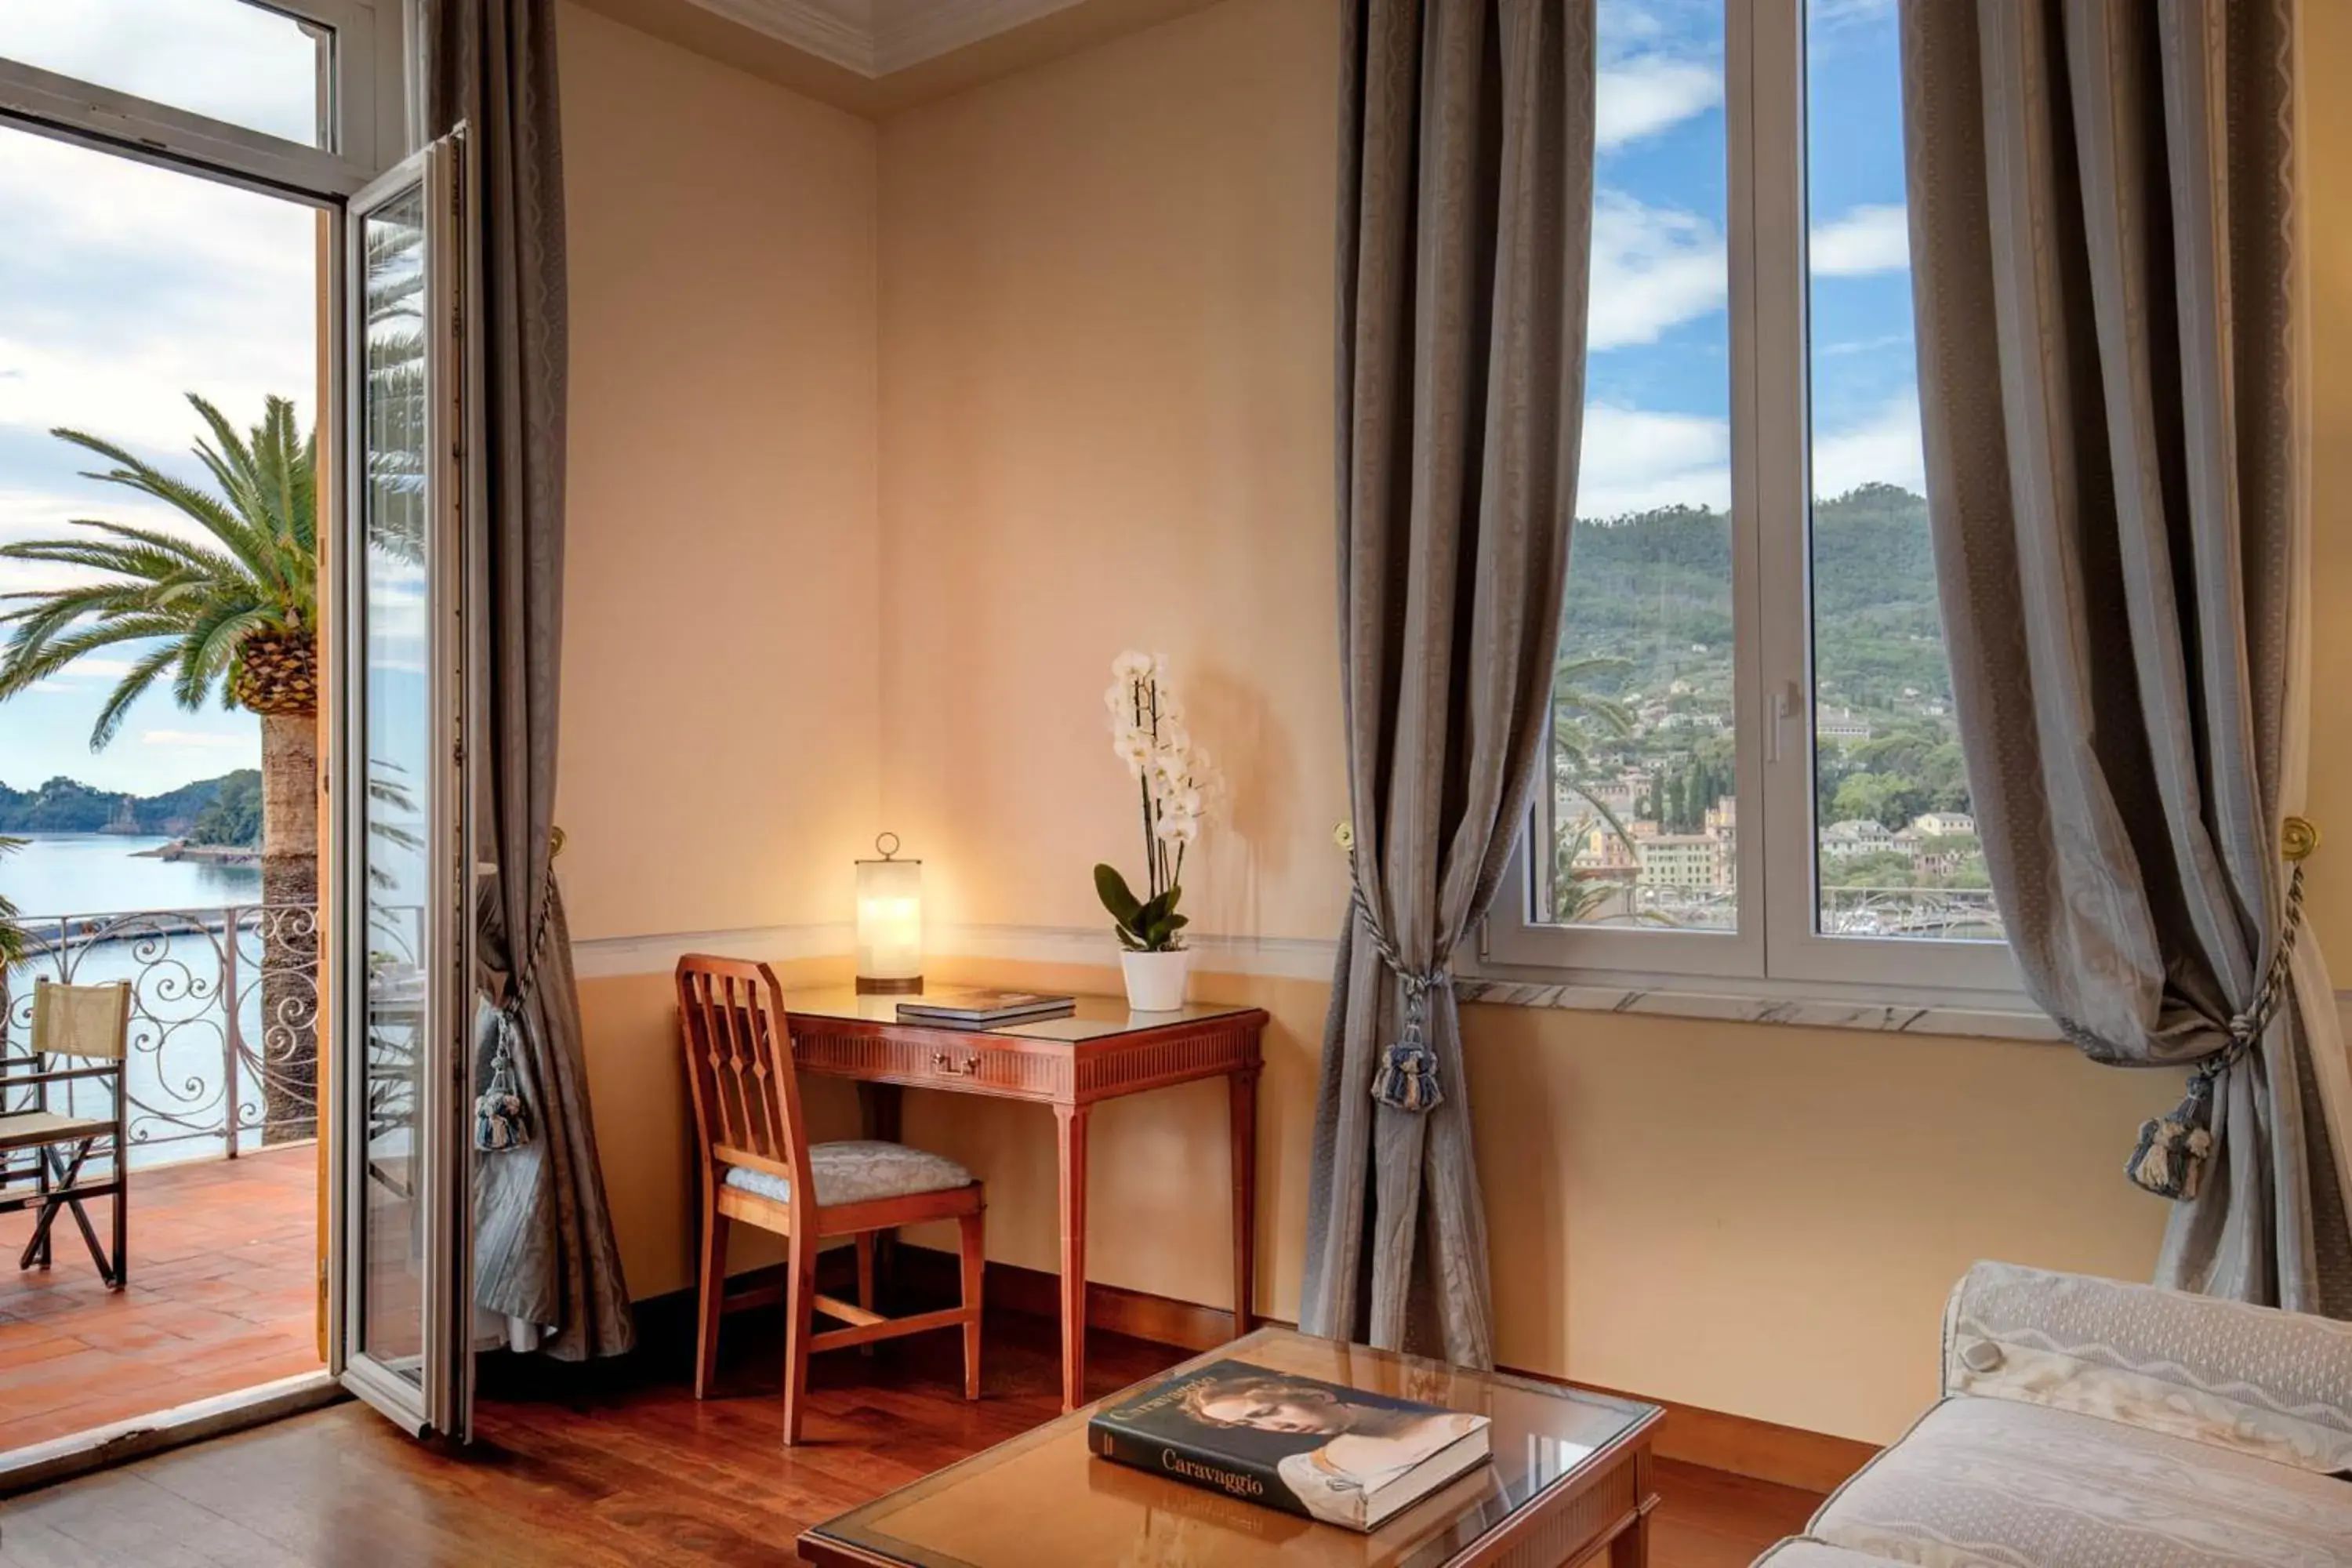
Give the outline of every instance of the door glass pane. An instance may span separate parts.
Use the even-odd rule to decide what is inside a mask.
[[[310,146],[328,147],[327,113],[331,31],[244,0],[0,0],[0,57]]]
[[[366,1015],[366,1163],[360,1221],[365,1228],[359,1348],[412,1380],[419,1379],[424,1302],[423,1217],[418,1205],[422,1068],[427,1051],[428,909],[431,709],[427,670],[426,385],[424,374],[423,301],[425,200],[421,187],[391,200],[363,219],[366,262],[365,363],[362,374],[364,579],[360,610],[364,641],[361,724],[366,763],[365,799],[353,805],[363,824]]]
[[[1720,0],[1601,0],[1597,180],[1592,231],[1587,395],[1572,543],[1555,691],[1547,855],[1538,855],[1538,918],[1564,923],[1722,931],[1736,926],[1733,573],[1730,513],[1730,382],[1727,248],[1727,146],[1724,106],[1724,9]]]
[[[1830,935],[1995,940],[2001,935],[1975,828],[1956,724],[1927,522],[1908,255],[1897,25],[1894,8],[1809,0],[1807,49],[1811,557],[1819,930]]]

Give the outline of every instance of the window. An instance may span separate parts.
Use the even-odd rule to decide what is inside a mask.
[[[1482,958],[1488,965],[1850,988],[2014,993],[2016,983],[1985,875],[1960,756],[1927,521],[1908,262],[1898,39],[1893,0],[1600,0],[1601,72],[1584,437],[1554,694],[1549,764],[1512,883],[1489,921]]]
[[[405,152],[405,93],[402,69],[403,0],[0,0],[0,117],[138,156],[310,195],[346,195]]]
[[[321,62],[331,56],[333,31],[319,24],[239,0],[79,0],[65,5],[0,0],[0,56],[310,146],[332,146]]]

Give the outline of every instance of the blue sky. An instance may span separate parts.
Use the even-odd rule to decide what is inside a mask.
[[[199,426],[182,394],[201,391],[240,426],[257,421],[267,394],[292,395],[306,423],[315,416],[315,216],[309,208],[4,128],[0,132],[0,540],[57,536],[71,518],[96,517],[188,531],[166,507],[78,476],[96,461],[47,434],[58,424],[89,430],[194,481],[204,477],[188,450]],[[315,115],[313,47],[283,16],[215,0],[0,0],[0,54],[307,141]],[[129,650],[82,662],[0,707],[0,783],[24,789],[61,773],[106,787],[149,794],[257,762],[257,724],[249,716],[211,709],[190,714],[160,694],[142,700],[110,749],[93,755],[87,740],[98,707],[133,656]],[[0,561],[0,593],[59,584],[69,573]]]
[[[1586,426],[1578,511],[1594,517],[1676,502],[1724,507],[1729,497],[1728,337],[1725,244],[1727,192],[1722,0],[1601,0],[1601,70]],[[1835,495],[1872,479],[1919,487],[1919,458],[1908,280],[1895,7],[1891,0],[1811,0],[1808,8],[1810,233],[1811,237],[1816,494]]]

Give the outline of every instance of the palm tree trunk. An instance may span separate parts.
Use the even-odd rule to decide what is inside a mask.
[[[317,815],[317,720],[315,714],[278,713],[261,717],[263,808],[261,952],[262,1037],[247,1044],[260,1054],[265,1114],[264,1142],[281,1142],[310,1137],[316,1132],[319,890]]]

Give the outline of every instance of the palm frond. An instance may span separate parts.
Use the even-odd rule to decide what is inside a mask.
[[[176,619],[162,615],[111,618],[72,633],[48,638],[37,648],[10,647],[0,662],[0,700],[16,695],[86,655],[123,645],[160,637],[172,637],[179,627]]]
[[[4,895],[0,895],[0,980],[26,957],[26,934],[16,922],[20,913],[16,905]],[[0,859],[23,848],[25,840],[0,837]]]
[[[91,750],[100,751],[113,741],[134,702],[152,687],[177,657],[177,647],[166,642],[142,657],[114,688],[95,721],[91,736]]]
[[[132,668],[113,689],[92,731],[93,749],[111,742],[137,698],[168,678],[174,700],[193,710],[215,695],[229,705],[243,645],[256,634],[306,635],[315,626],[317,526],[316,437],[301,435],[291,399],[268,397],[259,423],[242,432],[204,396],[188,396],[206,433],[194,444],[217,494],[167,474],[112,440],[63,426],[53,435],[114,465],[85,476],[163,501],[202,531],[195,536],[106,520],[74,520],[70,535],[0,545],[0,558],[68,568],[99,580],[0,595],[0,626],[8,636],[0,651],[0,700],[9,698],[99,649],[137,645]]]

